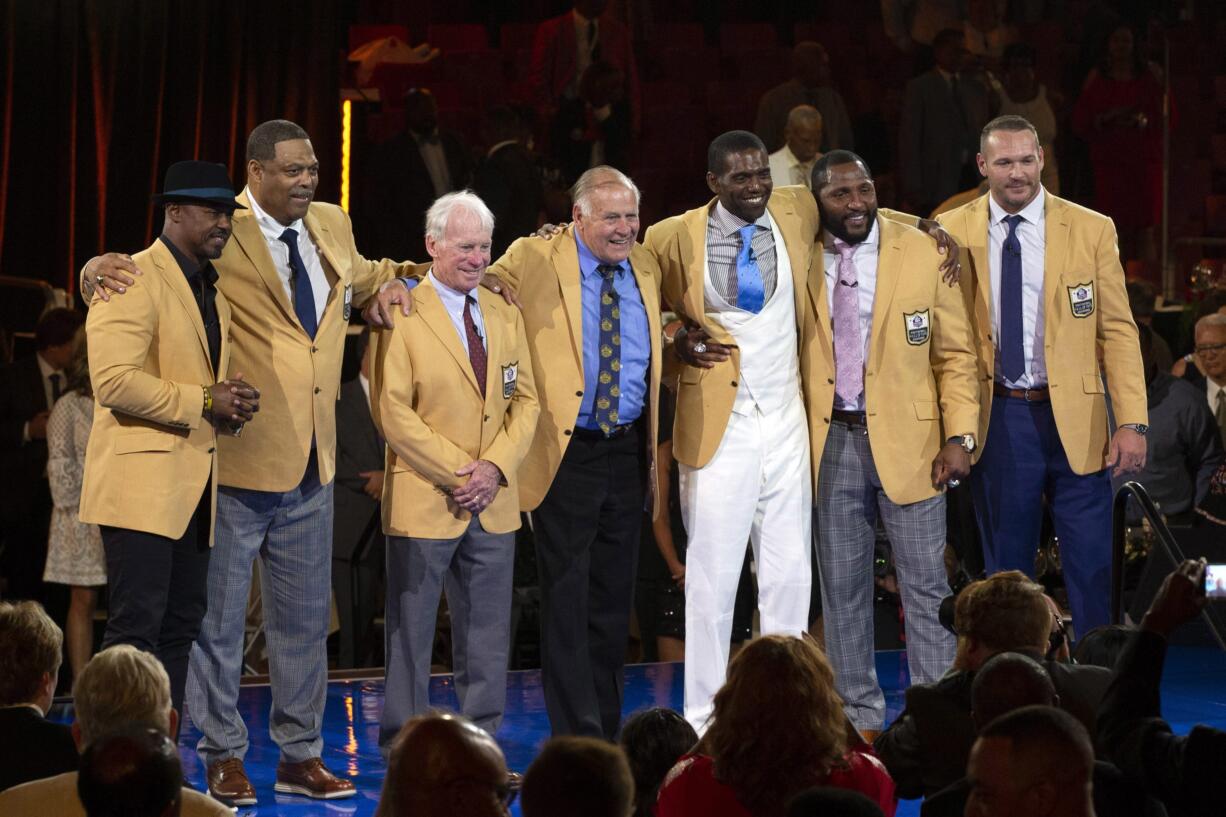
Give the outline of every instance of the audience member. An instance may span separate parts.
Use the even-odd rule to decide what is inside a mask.
[[[906,692],[906,705],[900,716],[876,739],[874,747],[889,771],[902,797],[928,796],[961,778],[975,736],[971,692],[976,673],[990,657],[1002,652],[1017,652],[1042,662],[1060,696],[1060,705],[1093,732],[1095,710],[1111,678],[1109,669],[1078,666],[1046,657],[1052,644],[1054,616],[1041,587],[1018,571],[1008,571],[969,584],[956,598],[954,627],[958,635],[957,655],[950,672],[934,684],[911,686]]]
[[[588,169],[604,165],[626,172],[629,168],[632,133],[629,103],[625,96],[625,83],[621,69],[607,60],[596,60],[585,69],[580,79],[577,96],[564,98],[560,101],[549,127],[551,154],[559,165],[566,183],[572,184]]]
[[[1139,327],[1143,325],[1153,330],[1153,317],[1156,306],[1156,293],[1154,287],[1146,280],[1134,279],[1126,282],[1129,305],[1134,321]],[[1170,372],[1174,363],[1170,347],[1162,335],[1155,331],[1152,336],[1152,348],[1154,360],[1160,371]]]
[[[1196,322],[1194,330],[1195,345],[1194,350],[1196,366],[1187,366],[1183,378],[1204,389],[1209,408],[1214,415],[1222,441],[1226,445],[1226,314],[1212,313],[1202,317]]]
[[[490,735],[462,717],[448,713],[433,713],[412,718],[403,727],[392,744],[376,817],[508,817],[510,804],[517,796],[501,750]]]
[[[373,666],[377,647],[373,626],[379,607],[385,560],[385,538],[382,530],[380,510],[385,478],[385,444],[372,419],[370,390],[371,360],[370,329],[365,327],[359,337],[360,370],[357,377],[342,384],[337,407],[337,446],[335,504],[333,527],[332,585],[340,627],[337,666],[343,668]]]
[[[177,749],[168,737],[156,729],[145,726],[134,726],[101,738],[86,748],[82,756],[77,785],[78,795],[88,817],[178,817],[181,810],[183,787],[183,776]]]
[[[438,196],[468,187],[471,178],[472,163],[470,152],[460,135],[438,125],[438,101],[428,88],[411,88],[404,96],[405,130],[371,149],[366,160],[365,185],[359,185],[358,216],[363,242],[376,257],[425,259],[424,220],[426,211]]]
[[[485,113],[485,137],[488,148],[474,175],[473,190],[488,206],[495,218],[492,257],[499,258],[516,238],[533,234],[540,224],[541,212],[544,206],[542,181],[530,148],[532,140],[530,123],[524,121],[517,110],[509,105],[496,105]]]
[[[44,582],[70,585],[70,601],[65,629],[67,657],[74,676],[81,671],[93,652],[95,611],[99,587],[107,584],[106,563],[101,534],[97,525],[81,522],[79,516],[86,452],[94,415],[94,397],[90,377],[85,328],[81,326],[75,335],[73,356],[65,371],[65,393],[52,410],[47,427],[48,462],[47,473],[54,506],[52,514]]]
[[[842,94],[832,85],[829,54],[821,44],[813,41],[801,41],[794,46],[791,59],[792,78],[766,92],[759,101],[754,130],[769,151],[777,151],[785,145],[787,138],[785,133],[791,112],[798,106],[810,106],[820,113],[822,126],[821,137],[817,150],[823,152],[835,149],[855,149],[850,118]],[[781,185],[789,182],[775,180]]]
[[[562,102],[579,98],[581,80],[589,67],[600,60],[619,70],[623,80],[622,95],[628,103],[633,130],[637,132],[641,113],[640,90],[631,32],[625,25],[606,12],[609,0],[577,0],[571,11],[544,21],[538,25],[534,38],[529,75],[534,101],[545,122],[552,122],[554,114]]]
[[[548,740],[523,777],[522,812],[524,817],[630,817],[634,810],[635,786],[629,765],[623,752],[617,747],[595,738],[567,736]]]
[[[75,721],[72,726],[72,734],[79,750],[86,751],[97,741],[135,727],[149,727],[164,735],[177,733],[179,714],[172,708],[169,676],[157,658],[130,645],[119,645],[102,650],[92,657],[74,684]],[[0,793],[0,813],[8,817],[84,817],[85,811],[78,794],[78,772],[72,771],[24,784]],[[227,817],[233,810],[206,795],[185,787],[181,791],[181,813],[183,817]]]
[[[942,31],[953,29],[961,24],[964,3],[960,0],[881,0],[881,13],[886,34],[903,53],[912,53],[917,47],[934,46]]]
[[[1025,43],[1012,43],[1005,48],[1001,65],[1001,95],[1000,114],[1021,116],[1032,123],[1044,148],[1044,165],[1039,179],[1045,190],[1054,195],[1060,195],[1059,167],[1056,154],[1056,141],[1058,133],[1058,122],[1049,90],[1044,84],[1038,81],[1036,72],[1037,52],[1033,46]]]
[[[802,792],[792,799],[787,806],[786,817],[883,817],[882,809],[872,800],[860,792],[826,787],[819,787]]]
[[[855,790],[871,798],[888,817],[895,812],[894,786],[888,774],[847,721],[834,685],[834,674],[823,653],[811,639],[769,634],[747,644],[730,663],[726,684],[717,692],[709,728],[694,753],[684,756],[670,772],[661,789],[656,810],[657,817],[735,817],[779,813],[793,796],[816,785]]]
[[[969,54],[984,67],[995,70],[1007,49],[1018,36],[1016,30],[1004,21],[1005,3],[1001,0],[965,0],[966,13],[962,21],[962,28]]]
[[[1136,44],[1133,30],[1126,24],[1119,24],[1109,33],[1102,61],[1087,76],[1073,111],[1074,131],[1088,143],[1094,182],[1094,208],[1112,219],[1119,234],[1120,252],[1124,259],[1156,257],[1153,228],[1160,218],[1162,194],[1162,109],[1163,87],[1156,68],[1146,61],[1143,49]]]
[[[972,689],[973,715],[977,731],[982,733],[994,721],[1024,707],[1041,706],[1057,706],[1059,700],[1049,675],[1041,665],[1026,656],[1015,653],[1002,653],[990,659],[976,676]],[[1128,779],[1112,764],[1095,760],[1092,774],[1095,812],[1100,817],[1164,817],[1160,804],[1148,797],[1137,783]],[[956,817],[963,815],[972,786],[968,778],[963,778],[925,799],[921,807],[921,817]]]
[[[905,93],[900,142],[900,168],[904,200],[910,203],[910,211],[926,214],[955,193],[974,187],[979,181],[975,161],[979,131],[995,115],[999,101],[987,85],[969,70],[964,34],[958,29],[945,29],[932,42],[936,63],[933,68],[908,82]]]
[[[976,741],[967,764],[967,775],[971,789],[965,811],[966,817],[1095,817],[1091,787],[1094,755],[1090,739],[1083,725],[1067,713],[1049,706],[1029,706],[1014,711],[987,726]]]
[[[1105,625],[1094,629],[1080,637],[1073,652],[1073,660],[1080,665],[1096,666],[1114,670],[1122,649],[1132,638],[1133,628],[1123,625]]]
[[[1126,481],[1133,480],[1143,485],[1169,524],[1186,524],[1191,522],[1194,506],[1207,493],[1210,478],[1224,458],[1221,429],[1197,389],[1188,382],[1176,378],[1158,366],[1153,353],[1154,332],[1142,324],[1138,329],[1145,372],[1150,431],[1147,437],[1147,458],[1144,468],[1135,475],[1114,477],[1113,482],[1117,490]],[[1141,515],[1139,508],[1130,500],[1129,519],[1139,523]]]
[[[518,472],[533,438],[540,411],[521,311],[479,284],[488,265],[494,217],[475,194],[465,191],[442,196],[427,212],[426,248],[434,262],[414,295],[415,310],[380,338],[373,362],[372,405],[375,423],[387,444],[387,476],[383,501],[383,530],[388,536],[385,615],[386,685],[379,739],[381,747],[388,747],[407,720],[428,710],[431,660],[439,601],[445,589],[450,614],[458,701],[465,716],[493,735],[501,722],[506,702],[515,531],[519,529]]]
[[[697,733],[681,714],[663,707],[654,707],[634,714],[624,721],[619,741],[630,767],[635,789],[634,817],[653,817],[660,787],[669,771],[684,754],[693,751],[698,741]]]
[[[62,633],[37,602],[26,601],[15,604],[0,601],[0,755],[5,759],[0,765],[0,791],[33,780],[77,769],[78,757],[70,729],[45,719],[52,702],[62,655]]]
[[[1182,817],[1215,817],[1222,812],[1221,782],[1226,778],[1226,732],[1200,724],[1185,735],[1176,735],[1161,715],[1160,687],[1168,639],[1174,629],[1199,615],[1205,604],[1204,561],[1186,560],[1168,576],[1142,620],[1139,630],[1120,656],[1113,681],[1099,709],[1097,745],[1103,757],[1115,763],[1127,775],[1142,782],[1148,792],[1163,802],[1170,814]]]
[[[807,188],[811,187],[811,176],[813,165],[822,156],[819,151],[823,136],[823,123],[820,111],[809,105],[798,105],[789,112],[784,132],[785,145],[769,155],[772,182],[777,185],[802,185]]]
[[[47,605],[53,618],[63,620],[63,594],[49,593],[42,580],[46,558],[49,527],[53,504],[46,472],[48,456],[47,425],[51,409],[66,391],[64,371],[72,359],[74,334],[84,321],[83,315],[68,309],[55,308],[43,313],[35,327],[35,353],[0,369],[0,473],[5,474],[6,488],[0,495],[0,538],[3,542],[0,563],[6,582],[5,597],[37,600]]]

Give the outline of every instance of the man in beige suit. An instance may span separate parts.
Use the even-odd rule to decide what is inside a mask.
[[[871,173],[857,155],[840,150],[828,153],[814,166],[813,187],[822,221],[821,272],[809,282],[812,304],[803,335],[803,365],[835,374],[810,394],[810,440],[821,453],[816,488],[818,551],[827,650],[849,719],[863,732],[874,733],[882,729],[886,704],[876,676],[873,655],[873,567],[876,519],[881,518],[891,543],[907,627],[908,663],[913,682],[932,683],[947,670],[954,656],[955,638],[938,623],[939,603],[949,590],[944,568],[945,520],[944,486],[968,476],[977,422],[976,363],[970,329],[959,291],[941,283],[939,253],[921,231],[879,216]]]
[[[247,138],[248,187],[238,200],[250,209],[235,214],[232,241],[217,261],[218,285],[233,309],[233,366],[261,385],[261,421],[244,429],[241,438],[223,435],[220,442],[217,532],[209,574],[209,608],[192,656],[188,694],[193,720],[203,734],[197,748],[208,769],[210,791],[236,805],[253,805],[257,797],[241,765],[248,746],[247,729],[237,710],[247,603],[253,562],[260,557],[264,623],[274,695],[269,730],[282,751],[275,790],[328,799],[353,795],[353,783],[334,776],[322,763],[320,730],[326,696],[326,641],[329,618],[336,408],[346,328],[352,308],[409,266],[368,260],[357,252],[348,215],[337,206],[313,201],[320,168],[307,133],[290,121],[274,120],[258,125]],[[121,292],[134,280],[122,258],[111,255],[87,262],[82,283]]]
[[[224,166],[187,160],[170,166],[158,201],[166,212],[162,236],[133,260],[144,272],[125,298],[93,307],[88,317],[89,360],[96,405],[86,458],[80,508],[80,521],[100,525],[106,555],[110,610],[103,647],[127,643],[157,655],[169,672],[174,707],[182,708],[190,650],[206,611],[206,588],[216,500],[218,425],[225,434],[230,422],[250,420],[259,403],[257,392],[239,380],[224,381],[230,358],[231,310],[226,298],[213,286],[218,276],[213,267],[230,237],[232,215],[238,207]]]
[[[383,503],[384,532],[388,535],[386,612],[387,680],[379,743],[386,749],[409,719],[429,709],[428,687],[439,597],[445,586],[451,616],[457,691],[462,713],[492,736],[498,729],[505,705],[515,530],[520,526],[517,473],[531,443],[539,412],[523,318],[518,309],[478,286],[489,263],[494,217],[479,198],[467,191],[439,197],[426,215],[426,248],[435,262],[414,294],[415,310],[380,337],[371,376],[374,419],[389,447]]]
[[[532,512],[542,593],[542,672],[546,705],[554,734],[575,734],[614,739],[620,724],[624,660],[642,514],[648,484],[653,484],[661,370],[659,274],[655,259],[637,243],[639,191],[627,176],[607,166],[586,171],[573,188],[574,223],[555,239],[529,238],[517,240],[489,271],[519,294],[541,408],[536,437],[518,473],[521,509]]]
[[[1044,153],[1033,125],[1020,116],[1002,116],[987,124],[981,136],[978,163],[990,193],[939,217],[941,222],[969,251],[971,274],[963,279],[965,300],[974,325],[979,358],[979,439],[983,445],[971,481],[988,574],[1013,568],[1032,575],[1045,496],[1060,543],[1060,559],[1077,634],[1109,622],[1111,507],[1110,473],[1135,472],[1144,466],[1146,453],[1147,399],[1137,331],[1130,312],[1114,226],[1108,218],[1047,193],[1040,184]],[[1108,388],[1117,429],[1112,433],[1108,427],[1106,393]]]

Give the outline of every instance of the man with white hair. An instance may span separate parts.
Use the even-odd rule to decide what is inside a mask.
[[[492,735],[501,723],[505,702],[515,531],[520,527],[517,474],[530,445],[539,413],[523,317],[517,309],[479,285],[489,264],[494,217],[480,198],[467,190],[441,196],[427,212],[425,244],[433,262],[414,295],[415,310],[378,337],[372,370],[372,415],[389,448],[383,496],[383,530],[388,536],[386,610],[386,698],[380,726],[380,745],[388,748],[406,721],[427,711],[432,648],[440,593],[445,589],[451,614],[457,689],[462,714]]]
[[[160,661],[151,654],[127,645],[115,645],[96,654],[83,669],[74,684],[75,721],[72,726],[73,738],[81,752],[100,739],[137,725],[151,727],[164,734],[175,734],[179,716],[171,705],[170,679]],[[0,813],[8,817],[84,817],[85,812],[77,793],[78,773],[74,771],[17,786],[0,793]],[[182,792],[181,817],[219,817],[232,814],[230,810],[217,800],[185,787]]]
[[[520,506],[532,512],[542,599],[542,683],[553,733],[614,739],[620,726],[624,663],[645,493],[654,473],[661,366],[660,339],[659,267],[652,255],[637,244],[640,192],[627,175],[602,165],[584,172],[573,187],[573,223],[551,241],[536,237],[518,239],[489,271],[518,294],[531,347],[531,362],[540,394],[541,418],[533,444],[520,470]]]
[[[1196,322],[1194,335],[1195,343],[1195,356],[1205,376],[1205,390],[1210,410],[1214,414],[1224,446],[1226,443],[1226,315],[1219,312],[1203,316]]]

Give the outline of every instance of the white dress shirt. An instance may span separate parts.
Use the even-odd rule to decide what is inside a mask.
[[[286,228],[297,231],[297,246],[311,283],[315,306],[317,323],[321,321],[330,292],[330,288],[319,253],[301,218],[286,227],[264,211],[248,187],[245,191],[252,212],[266,241],[272,260],[290,301],[294,302],[294,286],[288,248],[279,238]]]
[[[1008,214],[989,193],[989,231],[988,252],[992,305],[992,330],[996,347],[994,376],[996,381],[1015,389],[1039,388],[1047,385],[1044,349],[1044,322],[1045,310],[1043,301],[1045,258],[1045,191],[1041,188],[1035,199],[1018,213],[1023,219],[1016,228],[1016,235],[1021,246],[1023,289],[1023,333],[1025,372],[1017,382],[1005,379],[1001,371],[1000,330],[1002,255],[1003,244],[1009,233],[1009,228],[1004,219]]]
[[[859,325],[862,338],[864,362],[868,359],[879,252],[879,235],[878,226],[875,221],[866,239],[856,245],[852,258],[856,270],[859,311]],[[823,245],[823,264],[825,272],[826,296],[828,308],[833,322],[833,310],[834,288],[839,285],[837,277],[840,254],[833,247],[833,235],[825,230]],[[835,393],[834,404],[836,409],[848,411],[866,411],[866,395],[862,391],[855,403],[847,403]]]
[[[1211,413],[1216,416],[1218,395],[1224,390],[1226,390],[1226,386],[1217,385],[1211,378],[1206,377],[1208,405]]]
[[[457,331],[466,353],[469,353],[468,339],[464,323],[464,315],[467,297],[475,292],[475,288],[466,293],[453,289],[442,283],[434,276],[432,267],[427,276],[437,291],[447,313]],[[474,323],[477,333],[481,337],[483,346],[488,347],[485,339],[486,335],[482,316],[478,299],[472,310]]]
[[[800,185],[811,189],[811,171],[817,160],[817,156],[807,162],[801,163],[786,143],[781,149],[769,155],[769,163],[773,182],[775,186]]]
[[[422,136],[412,134],[432,184],[436,198],[453,191],[446,155],[437,131],[431,136]]]

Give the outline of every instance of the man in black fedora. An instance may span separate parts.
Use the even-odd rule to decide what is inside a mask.
[[[80,509],[80,521],[101,525],[109,588],[109,617],[103,645],[129,644],[158,656],[171,680],[172,706],[181,712],[190,650],[207,609],[206,588],[217,482],[216,434],[236,431],[258,411],[259,391],[242,381],[240,372],[228,380],[230,306],[215,286],[217,275],[212,266],[231,235],[230,217],[239,205],[224,165],[185,160],[168,168],[162,193],[154,197],[165,213],[163,232],[154,245],[132,257],[143,273],[129,288],[127,297],[104,303],[95,295],[86,324],[91,379],[96,401],[93,425],[87,449]]]

